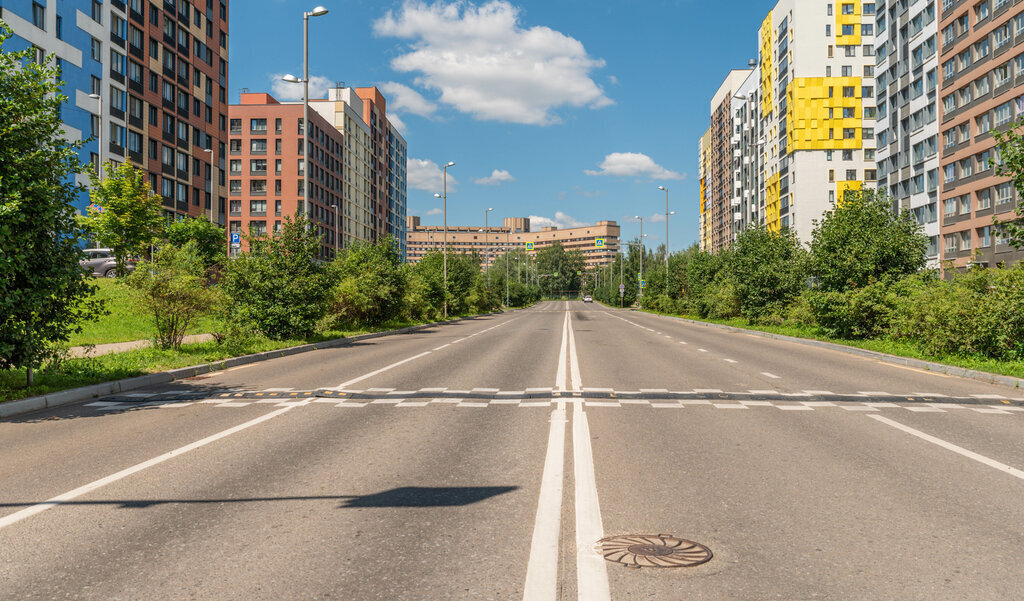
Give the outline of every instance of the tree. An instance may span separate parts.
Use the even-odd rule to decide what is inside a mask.
[[[739,235],[732,248],[730,268],[735,278],[737,295],[743,315],[754,323],[770,315],[781,315],[805,287],[805,253],[793,231],[787,229],[777,233],[769,231],[765,226],[761,225],[747,229]]]
[[[267,337],[275,339],[304,338],[312,334],[327,311],[332,284],[327,269],[316,260],[321,247],[321,241],[305,217],[297,216],[294,220],[286,218],[280,234],[269,236],[254,236],[246,238],[251,250],[229,262],[221,284],[228,298],[227,315],[232,323],[243,326],[251,326]]]
[[[333,278],[336,282],[331,297],[331,312],[340,323],[377,325],[396,318],[400,315],[408,281],[407,275],[395,246],[394,239],[389,236],[376,244],[359,243],[344,249],[332,263]]]
[[[537,264],[541,278],[540,283],[542,289],[546,294],[573,292],[581,290],[581,278],[578,272],[585,270],[585,260],[582,253],[578,250],[566,251],[560,242],[556,242],[544,248],[537,253]]]
[[[139,293],[142,305],[154,319],[157,344],[164,348],[179,348],[188,329],[200,316],[213,310],[218,297],[215,291],[209,287],[209,272],[196,241],[190,240],[182,246],[167,243],[157,251],[150,262],[142,263],[127,279],[128,284]]]
[[[917,272],[925,267],[928,239],[923,233],[922,228],[907,210],[897,214],[892,211],[892,200],[883,191],[867,189],[847,192],[843,200],[820,221],[816,220],[810,244],[811,260],[811,272],[821,290],[836,291],[864,287],[873,281],[892,280]]]
[[[161,200],[154,193],[147,180],[147,173],[127,163],[116,165],[107,164],[107,175],[103,180],[93,177],[92,204],[83,220],[86,229],[92,233],[98,243],[114,251],[119,278],[127,273],[126,265],[130,258],[143,255],[156,239],[164,224],[161,212]]]
[[[82,144],[66,140],[63,135],[60,107],[68,98],[61,93],[60,71],[49,58],[45,64],[34,63],[32,51],[5,53],[1,47],[12,34],[0,21],[0,369],[28,367],[28,384],[32,385],[32,369],[39,366],[55,343],[66,342],[71,334],[80,331],[79,321],[99,315],[100,304],[88,300],[94,290],[78,262],[80,255],[78,242],[82,234],[73,205],[81,188],[73,184],[73,175],[84,171],[76,153]]]
[[[209,268],[222,262],[226,257],[226,248],[227,240],[225,230],[213,223],[205,215],[197,218],[187,218],[169,223],[165,229],[165,235],[168,243],[175,246],[182,247],[190,241],[195,242],[196,250],[205,268]]]
[[[993,220],[1014,247],[1018,249],[1024,248],[1024,135],[1021,131],[1024,126],[1024,117],[1005,131],[995,131],[994,136],[997,142],[997,154],[999,162],[996,166],[996,174],[1002,176],[1010,178],[1020,200],[1015,210],[1016,218],[1008,220]]]

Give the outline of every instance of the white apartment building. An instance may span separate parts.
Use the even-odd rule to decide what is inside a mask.
[[[895,200],[894,210],[910,210],[929,236],[928,256],[931,266],[938,266],[940,226],[938,212],[939,177],[938,68],[938,24],[936,0],[881,0],[876,3],[876,55],[877,153],[878,187],[887,191]]]
[[[760,149],[765,142],[761,128],[760,109],[760,67],[754,67],[737,89],[731,100],[733,124],[733,134],[731,140],[733,163],[734,189],[731,205],[733,224],[733,242],[738,234],[748,227],[762,223],[764,212],[763,179],[763,157]]]

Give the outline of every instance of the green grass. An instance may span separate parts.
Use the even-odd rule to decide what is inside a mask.
[[[129,287],[119,280],[99,278],[94,281],[99,286],[95,297],[104,301],[105,309],[109,314],[102,315],[95,321],[84,322],[82,332],[73,335],[69,341],[68,346],[81,346],[91,344],[101,344],[152,339],[155,333],[153,319],[138,306]],[[213,317],[202,317],[188,330],[190,334],[215,332],[219,324]]]
[[[935,355],[922,352],[916,343],[881,339],[863,340],[839,339],[826,336],[820,333],[816,327],[808,326],[752,325],[744,318],[718,319],[704,318],[688,315],[671,315],[700,322],[715,323],[745,329],[801,338],[819,340],[897,356],[911,358],[990,373],[1020,378],[1024,378],[1024,361],[1001,361],[979,356],[957,356]],[[647,310],[642,310],[648,313],[666,315],[670,314]]]

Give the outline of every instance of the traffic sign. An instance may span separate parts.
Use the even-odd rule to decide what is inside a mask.
[[[595,241],[595,246],[598,248],[604,248],[605,246],[605,239],[603,238],[596,238]]]
[[[645,288],[646,286],[646,281],[644,280],[640,280],[640,286],[641,288]]]
[[[620,293],[625,291],[625,286],[624,284],[620,284],[619,289]]]
[[[240,244],[240,233],[236,232],[232,232],[230,235],[230,243],[234,245],[236,244]]]
[[[530,251],[534,250],[534,242],[527,242],[526,245],[526,250]]]
[[[583,272],[579,270],[576,273],[581,276]]]

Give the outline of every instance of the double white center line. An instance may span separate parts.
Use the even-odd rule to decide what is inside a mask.
[[[558,592],[558,550],[561,531],[561,514],[563,494],[566,410],[564,399],[551,414],[551,424],[524,591],[524,601],[556,601]],[[594,545],[603,535],[603,525],[599,506],[589,424],[580,399],[573,399],[573,451],[575,495],[577,578],[577,597],[582,601],[610,601],[610,591],[605,561],[594,549]],[[582,385],[570,312],[566,310],[556,378],[555,389],[559,391],[582,391]]]

